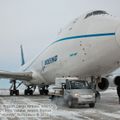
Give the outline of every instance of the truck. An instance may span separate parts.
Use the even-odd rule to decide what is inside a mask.
[[[92,88],[90,84],[87,80],[80,80],[79,78],[75,77],[64,77],[62,78],[56,78],[55,83],[55,85],[50,86],[48,89],[49,93],[47,94],[49,94],[51,99],[54,100],[54,98],[59,98],[59,97],[63,98],[64,102],[66,103],[69,108],[71,108],[75,106],[76,105],[83,105],[88,104],[90,108],[94,108],[95,107],[96,97],[96,91],[93,89]]]

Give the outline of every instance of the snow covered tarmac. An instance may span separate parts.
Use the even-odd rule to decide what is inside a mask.
[[[118,103],[118,98],[115,89],[110,89],[102,93],[101,94],[101,98],[100,102],[96,104],[95,108],[90,108],[87,106],[80,106],[77,108],[73,108],[71,109],[67,107],[62,105],[62,106],[58,104],[60,101],[57,102],[58,105],[57,106],[52,102],[48,98],[48,96],[37,96],[39,95],[31,96],[17,96],[19,97],[13,96],[11,97],[7,95],[3,96],[2,94],[0,97],[0,120],[42,120],[119,120],[120,118],[120,106]]]

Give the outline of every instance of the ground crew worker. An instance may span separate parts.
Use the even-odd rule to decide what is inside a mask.
[[[120,105],[120,85],[118,85],[117,88],[117,92],[119,103]]]

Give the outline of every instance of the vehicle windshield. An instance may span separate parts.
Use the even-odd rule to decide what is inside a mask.
[[[72,80],[74,81],[70,81],[71,89],[90,89],[90,87],[87,81],[76,81]]]

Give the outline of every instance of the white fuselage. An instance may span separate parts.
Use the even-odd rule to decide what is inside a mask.
[[[32,71],[33,73],[33,77],[34,79],[30,81],[32,85],[33,84],[38,84],[45,83],[49,84],[54,82],[56,77],[69,76],[87,77],[88,76],[100,76],[107,73],[112,71],[119,67],[120,53],[120,29],[120,20],[117,19],[111,16],[106,14],[107,15],[98,15],[89,17],[85,19],[84,20],[84,16],[82,16],[74,21],[68,26],[59,33],[59,39],[54,42],[47,47],[42,53],[29,63],[23,66],[22,69],[24,71]]]

